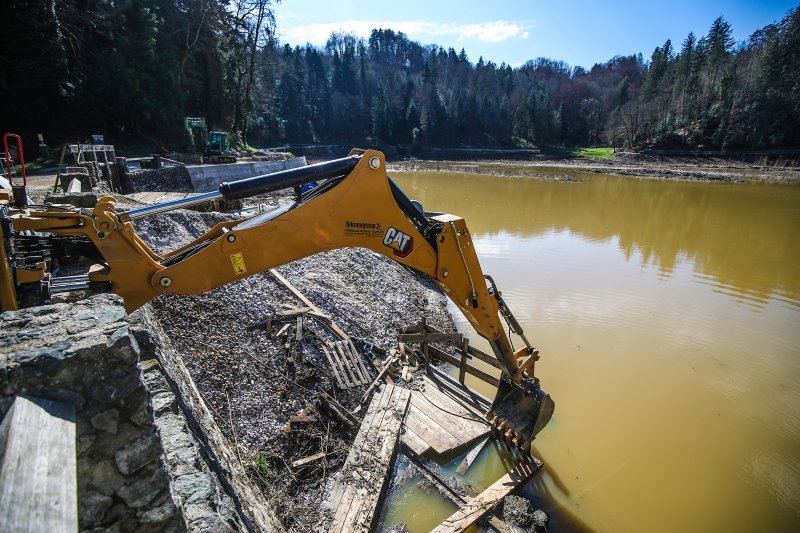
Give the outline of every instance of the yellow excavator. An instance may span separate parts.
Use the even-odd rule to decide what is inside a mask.
[[[528,451],[532,439],[549,422],[555,406],[551,398],[541,388],[533,370],[538,356],[504,302],[491,277],[484,276],[464,219],[450,214],[425,212],[419,204],[410,200],[387,175],[384,156],[380,151],[354,149],[348,157],[220,185],[217,191],[127,211],[117,207],[115,197],[103,196],[92,210],[63,205],[26,205],[25,195],[0,190],[0,269],[0,302],[3,311],[46,303],[51,294],[79,289],[115,293],[122,297],[129,313],[163,293],[190,295],[203,293],[214,288],[320,252],[346,247],[364,247],[430,276],[449,297],[481,336],[487,339],[503,368],[501,385],[488,415],[510,443]],[[220,223],[192,242],[162,255],[153,251],[137,234],[132,222],[143,217],[221,199],[236,200],[287,188],[300,188],[312,182],[318,184],[295,201],[249,218]],[[83,275],[54,276],[55,266],[78,257],[87,265]],[[504,330],[503,321],[526,345],[516,352]]]

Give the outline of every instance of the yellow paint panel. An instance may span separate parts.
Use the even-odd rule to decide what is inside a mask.
[[[243,256],[242,252],[238,252],[230,255],[230,260],[233,267],[234,272],[238,275],[243,274],[247,272],[247,270]]]

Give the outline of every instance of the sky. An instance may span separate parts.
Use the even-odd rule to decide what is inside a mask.
[[[746,40],[752,32],[783,17],[787,11],[797,5],[797,1],[765,0],[758,1],[676,0],[622,1],[526,0],[399,0],[388,2],[377,0],[283,0],[274,7],[279,40],[282,44],[323,46],[331,32],[343,30],[367,37],[373,28],[388,28],[405,33],[410,39],[425,44],[435,44],[458,51],[464,48],[473,64],[481,56],[486,60],[518,66],[535,57],[548,57],[586,68],[607,61],[616,55],[642,53],[647,61],[654,49],[670,38],[676,50],[691,30],[698,36],[705,35],[714,19],[721,15],[732,25],[734,38],[738,41]]]

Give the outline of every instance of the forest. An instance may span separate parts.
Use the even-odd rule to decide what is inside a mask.
[[[339,143],[370,146],[449,147],[611,146],[640,149],[645,147],[738,150],[799,148],[800,138],[800,5],[740,43],[734,41],[732,27],[722,16],[711,23],[706,35],[688,34],[680,43],[667,40],[648,55],[619,55],[587,70],[550,58],[535,58],[518,67],[471,58],[466,51],[419,43],[392,29],[374,29],[368,39],[345,33],[332,34],[324,47],[283,45],[277,37],[272,0],[9,0],[0,22],[1,66],[0,101],[3,129],[29,136],[42,132],[51,141],[84,139],[93,133],[104,133],[108,142],[176,148],[184,144],[183,116],[205,116],[212,127],[234,132],[242,144],[265,146],[305,143]]]

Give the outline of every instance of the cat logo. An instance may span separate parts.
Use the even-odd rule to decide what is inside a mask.
[[[413,249],[413,238],[400,231],[393,227],[390,227],[386,232],[383,239],[383,244],[392,249],[395,256],[403,258],[409,255]]]

